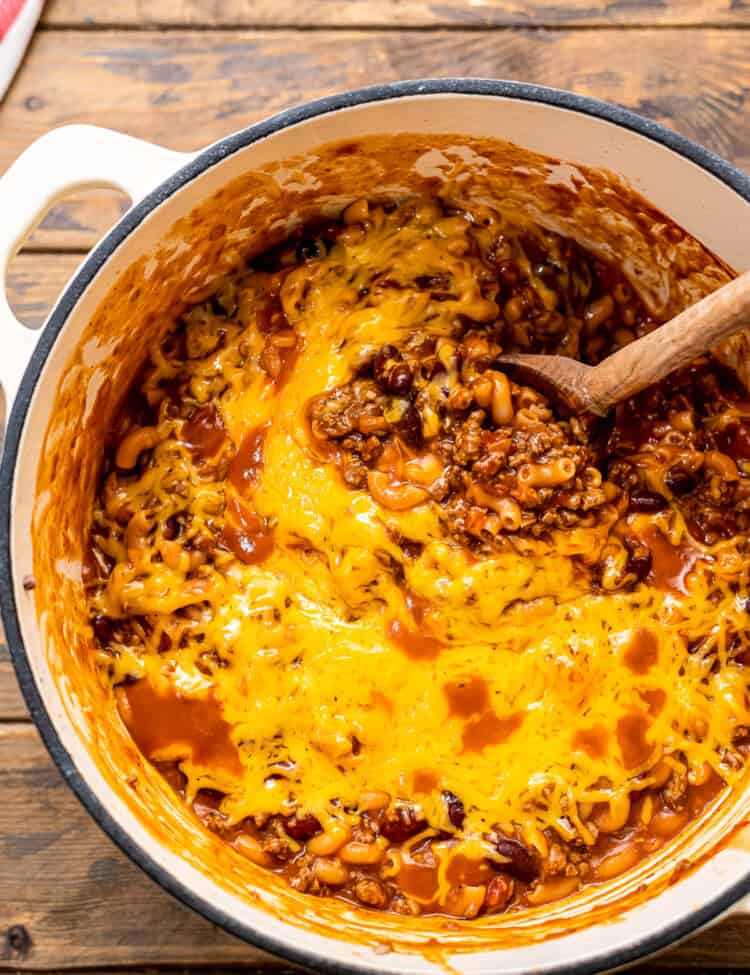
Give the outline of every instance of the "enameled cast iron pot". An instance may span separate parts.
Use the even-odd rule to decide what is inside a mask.
[[[468,975],[503,972],[587,973],[619,967],[668,946],[738,905],[750,890],[750,847],[739,842],[715,846],[739,815],[738,809],[703,829],[703,837],[683,852],[698,863],[677,882],[605,915],[589,909],[590,924],[557,925],[556,937],[476,938],[464,927],[460,953],[450,953],[459,936],[432,932],[432,949],[420,951],[423,922],[412,920],[402,941],[391,931],[378,938],[376,914],[290,899],[283,891],[266,892],[263,873],[241,883],[215,880],[206,871],[206,850],[193,847],[168,816],[147,812],[158,791],[142,768],[143,806],[133,797],[127,763],[138,764],[132,750],[120,764],[104,755],[85,686],[68,673],[63,659],[77,640],[70,600],[80,585],[78,516],[86,498],[70,503],[80,484],[91,486],[97,461],[96,440],[87,455],[79,453],[90,429],[97,436],[119,394],[132,377],[145,346],[137,334],[158,326],[157,294],[186,291],[181,268],[224,260],[221,249],[203,250],[195,243],[207,229],[181,217],[245,173],[305,154],[323,143],[373,134],[459,132],[469,137],[503,139],[547,156],[618,172],[639,192],[736,270],[746,270],[750,256],[750,178],[696,144],[618,107],[559,91],[507,81],[440,80],[377,86],[310,103],[234,134],[196,155],[174,153],[107,130],[77,125],[51,132],[29,148],[0,181],[0,266],[4,272],[22,237],[59,195],[87,186],[117,186],[130,193],[135,205],[88,257],[64,291],[41,333],[32,333],[14,320],[2,289],[0,377],[10,411],[0,483],[2,611],[6,634],[22,690],[43,739],[71,788],[110,837],[157,882],[194,909],[255,946],[321,970],[340,972],[426,972],[442,970],[444,960]],[[217,202],[230,218],[211,236],[231,235],[232,199]],[[172,228],[168,254],[153,258],[168,228]],[[307,179],[283,168],[287,189]],[[36,594],[22,584],[31,571],[37,574]],[[151,272],[158,264],[166,285]]]

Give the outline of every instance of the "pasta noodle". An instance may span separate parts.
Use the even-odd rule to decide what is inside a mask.
[[[750,503],[750,401],[731,375],[708,357],[621,407],[609,421],[562,416],[540,392],[517,383],[494,365],[500,349],[570,353],[591,362],[656,325],[621,274],[569,241],[534,226],[513,226],[489,208],[467,214],[431,198],[381,205],[361,199],[346,207],[340,220],[315,224],[226,279],[211,299],[189,308],[150,355],[115,428],[91,522],[91,557],[86,579],[94,639],[123,720],[144,755],[164,771],[201,821],[256,864],[283,872],[298,890],[408,914],[436,912],[468,917],[542,904],[618,875],[658,848],[744,771],[750,727],[747,556]]]

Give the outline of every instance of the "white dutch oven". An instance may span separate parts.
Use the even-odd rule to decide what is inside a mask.
[[[2,536],[0,540],[3,621],[18,677],[35,722],[63,775],[97,821],[124,851],[161,885],[202,914],[255,945],[311,967],[336,972],[442,972],[445,961],[468,975],[503,972],[586,973],[616,968],[670,945],[737,906],[750,889],[750,849],[741,842],[716,844],[748,810],[741,800],[707,825],[679,854],[697,864],[676,882],[643,899],[584,925],[576,922],[553,938],[478,939],[474,950],[464,927],[462,950],[449,930],[433,939],[429,950],[419,951],[421,921],[411,921],[408,939],[385,950],[366,914],[341,906],[338,924],[314,905],[295,917],[294,908],[270,910],[258,879],[256,897],[249,899],[205,873],[198,857],[179,853],[128,800],[122,782],[105,773],[76,710],[78,703],[55,662],[61,653],[23,580],[34,567],[34,489],[43,460],[42,441],[52,451],[53,406],[68,385],[72,397],[81,374],[73,372],[73,350],[79,348],[78,368],[103,368],[117,337],[80,349],[80,339],[120,272],[154,250],[166,229],[240,174],[307,152],[334,139],[404,132],[502,138],[542,154],[620,173],[634,188],[736,270],[745,270],[750,256],[750,179],[714,155],[665,129],[617,107],[558,91],[506,81],[444,80],[375,87],[315,102],[242,131],[195,155],[174,153],[107,130],[80,125],[53,131],[30,147],[0,181],[0,267],[4,272],[21,239],[58,196],[86,186],[116,186],[131,194],[134,206],[85,261],[56,304],[42,333],[32,333],[14,320],[2,290],[0,378],[8,403],[12,402],[1,472]],[[55,570],[78,585],[80,567],[66,564],[64,552],[53,553]],[[50,477],[46,493],[69,492],[71,481]],[[88,423],[96,413],[95,388],[86,406]],[[174,250],[182,263],[191,261],[190,249]],[[121,316],[122,330],[134,327],[128,316]],[[364,933],[359,941],[348,934],[359,926]],[[56,612],[53,597],[42,615]],[[436,954],[436,939],[446,955]]]

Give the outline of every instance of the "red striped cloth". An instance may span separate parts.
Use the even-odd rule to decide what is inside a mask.
[[[32,35],[43,5],[43,0],[0,0],[0,99],[2,99],[13,78]]]

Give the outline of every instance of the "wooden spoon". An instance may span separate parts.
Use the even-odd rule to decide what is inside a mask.
[[[575,411],[587,411],[603,417],[619,402],[632,396],[703,354],[744,328],[750,328],[750,270],[690,307],[650,333],[620,349],[593,367],[565,356],[524,354],[508,354],[499,356],[495,361],[500,364],[517,367],[522,375]]]

